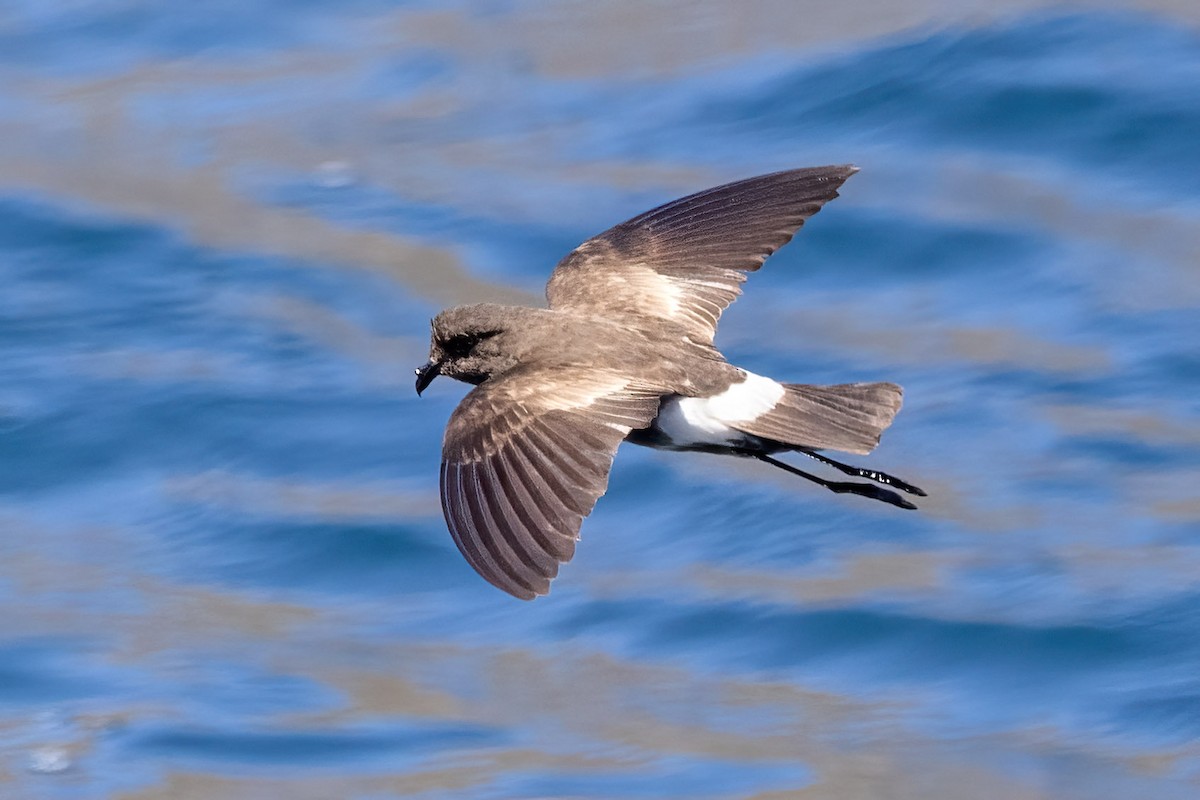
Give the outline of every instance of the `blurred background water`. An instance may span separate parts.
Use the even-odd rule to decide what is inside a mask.
[[[0,797],[25,798],[1071,798],[1196,798],[1200,787],[1200,6],[1183,2],[790,2],[210,2],[8,0],[0,9]],[[581,240],[656,203],[721,182],[781,168],[845,162],[862,167],[833,203],[751,281],[717,340],[736,363],[781,378],[812,382],[889,379],[905,385],[908,405],[869,462],[930,490],[918,513],[828,493],[759,464],[625,448],[577,553],[547,599],[522,604],[485,585],[457,554],[439,515],[436,481],[442,425],[466,387],[442,380],[418,401],[411,370],[425,359],[428,319],[444,305],[486,299],[535,303],[553,263]]]

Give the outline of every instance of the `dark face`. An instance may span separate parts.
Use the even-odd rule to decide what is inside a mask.
[[[439,375],[445,375],[472,384],[479,384],[495,373],[511,367],[515,361],[501,350],[499,340],[504,332],[489,315],[471,312],[479,307],[463,307],[442,312],[431,322],[431,342],[429,362],[416,370],[416,389],[419,395]]]

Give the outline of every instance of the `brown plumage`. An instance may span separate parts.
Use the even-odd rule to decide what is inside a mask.
[[[839,470],[921,496],[924,492],[887,474],[844,465],[814,451],[824,449],[869,453],[901,406],[901,387],[888,383],[817,386],[778,383],[730,365],[712,344],[720,314],[740,293],[741,282],[829,200],[856,167],[838,166],[786,171],[716,187],[655,208],[586,241],[559,263],[547,284],[548,310],[483,304],[444,310],[432,323],[430,362],[418,370],[418,394],[439,373],[476,385],[452,414],[445,433],[441,474],[442,505],[449,529],[463,556],[486,580],[525,600],[547,592],[560,564],[572,558],[581,524],[605,490],[612,461],[622,440],[665,449],[699,450],[759,458],[833,490],[863,495],[905,508],[915,507],[894,492],[871,484],[828,481],[770,457],[784,450],[800,451]]]
[[[856,383],[825,386],[784,383],[785,393],[774,408],[747,422],[735,424],[736,429],[752,435],[794,446],[816,450],[830,449],[857,454],[867,454],[877,446],[882,433],[890,424],[902,406],[902,388],[894,383]]]

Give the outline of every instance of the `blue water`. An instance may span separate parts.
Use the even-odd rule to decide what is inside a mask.
[[[185,11],[163,3],[9,3],[0,26],[0,656],[0,796],[40,798],[461,797],[498,798],[1194,798],[1200,793],[1200,18],[1094,9],[967,18],[895,4],[895,23],[847,24],[834,9],[779,19],[777,6],[698,9],[691,4],[215,3]],[[918,513],[825,492],[760,464],[624,448],[577,552],[546,599],[521,604],[483,583],[460,558],[441,520],[436,486],[442,425],[467,387],[441,380],[418,400],[411,369],[425,360],[428,319],[445,305],[485,299],[535,303],[552,265],[582,239],[651,205],[719,182],[786,167],[846,162],[863,167],[834,202],[766,266],[723,320],[718,344],[742,367],[798,382],[892,379],[906,387],[906,407],[869,463],[928,489]]]

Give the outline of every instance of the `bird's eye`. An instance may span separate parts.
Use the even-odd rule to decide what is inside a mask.
[[[459,334],[445,341],[443,345],[443,349],[447,356],[455,359],[462,358],[468,355],[474,346],[476,340],[474,336],[467,334]]]
[[[497,335],[501,331],[483,331],[477,332],[460,333],[451,337],[443,343],[442,350],[452,359],[459,359],[470,355],[479,342]]]

